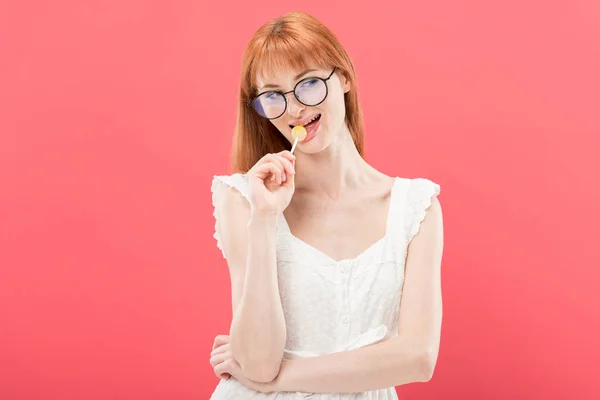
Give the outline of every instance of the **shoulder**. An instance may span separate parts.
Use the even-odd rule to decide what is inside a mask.
[[[441,185],[438,183],[430,179],[422,177],[417,177],[413,178],[396,176],[395,178],[397,187],[399,193],[398,197],[402,199],[408,206],[415,205],[415,203],[428,203],[427,206],[432,205],[434,202],[439,204],[438,196],[441,191]]]
[[[400,181],[402,185],[406,187],[407,192],[411,192],[411,194],[422,193],[426,193],[437,196],[440,192],[441,186],[440,184],[430,179],[423,177],[396,177],[396,180]]]
[[[438,197],[441,191],[441,185],[427,178],[410,178],[409,193],[410,197],[418,203],[424,205],[428,213],[441,213],[441,206]]]
[[[406,239],[410,243],[419,232],[423,235],[440,235],[442,231],[442,224],[443,218],[442,211],[442,207],[438,197],[441,190],[441,185],[433,180],[428,178],[420,177],[409,178],[403,177],[397,178],[401,193],[400,199],[403,203],[403,215]]]
[[[249,200],[249,190],[247,175],[240,173],[235,173],[228,175],[214,175],[212,180],[211,191],[213,195],[213,199],[221,203],[240,202]]]
[[[229,175],[214,175],[212,181],[211,189],[212,193],[213,214],[218,220],[227,221],[238,220],[247,218],[250,210],[249,195],[249,186],[246,174],[237,173]]]
[[[213,185],[219,184],[223,184],[227,185],[231,187],[238,187],[241,185],[248,185],[248,178],[247,174],[243,173],[234,173],[227,175],[213,175],[212,182]]]
[[[213,213],[215,220],[215,231],[213,236],[217,241],[217,246],[222,252],[223,256],[227,259],[235,259],[237,252],[235,244],[242,240],[245,230],[240,228],[249,219],[250,209],[247,179],[243,174],[237,173],[230,175],[214,175],[212,181],[211,189],[212,193]]]

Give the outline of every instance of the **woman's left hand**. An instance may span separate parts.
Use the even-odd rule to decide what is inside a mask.
[[[244,374],[239,363],[233,358],[231,354],[228,335],[218,335],[215,340],[211,354],[210,362],[214,369],[215,374],[222,379],[230,379],[232,376],[246,387],[252,390],[263,393],[267,393],[275,391],[275,380],[270,382],[258,382],[248,379]]]

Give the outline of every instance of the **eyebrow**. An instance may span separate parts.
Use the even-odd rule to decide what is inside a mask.
[[[299,74],[294,77],[294,80],[298,80],[299,79],[303,76],[310,72],[318,71],[315,69],[309,69]],[[271,88],[275,89],[280,87],[279,86],[272,84],[267,84],[260,89],[261,91],[267,89]]]

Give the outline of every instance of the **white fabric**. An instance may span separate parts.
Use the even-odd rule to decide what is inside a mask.
[[[315,357],[366,346],[387,338],[397,336],[399,307],[404,279],[404,269],[408,244],[417,232],[434,195],[440,194],[440,186],[429,179],[396,177],[392,188],[386,235],[353,259],[335,260],[292,235],[283,215],[279,217],[276,248],[278,267],[278,281],[287,330],[287,339],[284,358]],[[258,393],[245,387],[232,377],[228,380],[220,380],[210,400],[271,400],[275,399],[348,400],[388,400],[397,399],[396,390],[392,388],[356,393],[302,393],[298,392]],[[219,249],[223,252],[216,209],[219,197],[224,188],[234,187],[248,200],[248,183],[245,173],[225,176],[214,176],[212,183],[212,194],[215,220],[215,238]]]

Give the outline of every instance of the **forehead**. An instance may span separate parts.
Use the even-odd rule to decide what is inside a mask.
[[[300,79],[312,75],[322,75],[326,69],[325,67],[312,62],[308,62],[304,65],[298,66],[283,66],[269,69],[265,68],[257,72],[255,77],[256,87],[260,89],[266,86],[271,87],[278,87],[283,88],[292,86]]]

